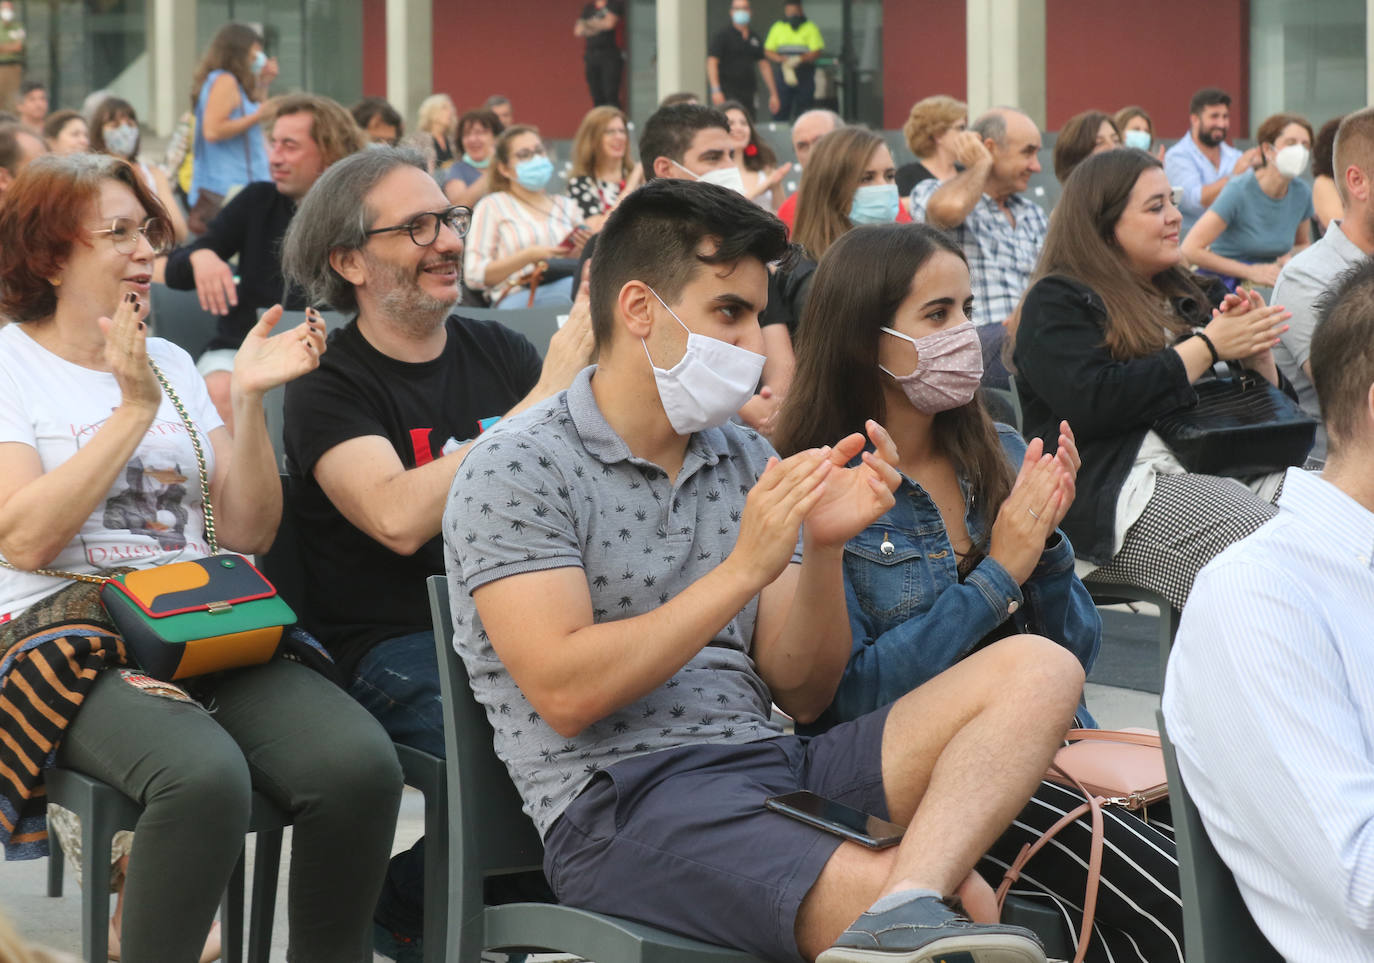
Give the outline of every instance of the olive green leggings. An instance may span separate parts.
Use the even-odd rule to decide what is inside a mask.
[[[296,663],[277,660],[266,665],[227,673],[201,685],[212,708],[139,689],[119,669],[101,672],[57,752],[59,764],[106,781],[146,807],[138,823],[128,871],[121,941],[127,963],[180,963],[197,960],[247,831],[254,787],[293,815],[289,895],[289,958],[293,963],[371,961],[372,914],[388,865],[403,780],[392,744],[380,725],[348,695],[315,672]]]

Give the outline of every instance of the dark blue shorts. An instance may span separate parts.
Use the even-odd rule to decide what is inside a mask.
[[[882,737],[888,706],[815,737],[785,736],[742,745],[702,744],[659,751],[614,764],[598,773],[551,827],[545,839],[545,872],[559,900],[573,906],[633,919],[708,942],[742,949],[772,961],[801,961],[793,932],[799,905],[842,840],[763,807],[769,796],[805,789],[886,819],[887,810],[881,770]]]

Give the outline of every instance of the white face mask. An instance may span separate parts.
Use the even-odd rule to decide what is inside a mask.
[[[734,191],[743,195],[746,191],[741,174],[736,166],[716,169],[701,175],[695,173],[681,164],[670,159],[670,162],[699,182],[710,183]]]
[[[661,403],[674,431],[683,436],[724,424],[752,397],[766,360],[763,355],[691,331],[654,290],[650,288],[656,299],[688,333],[686,350],[681,360],[671,369],[663,369],[654,365],[645,341],[640,340],[652,367]]]
[[[1281,175],[1290,180],[1298,177],[1306,170],[1310,157],[1310,151],[1302,144],[1291,144],[1276,152],[1274,163],[1276,168]]]

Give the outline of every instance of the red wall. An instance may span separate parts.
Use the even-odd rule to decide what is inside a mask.
[[[913,103],[927,96],[943,94],[962,100],[967,96],[967,56],[965,3],[960,0],[885,0],[883,12],[883,51],[884,129],[901,129]]]
[[[363,96],[386,97],[386,0],[363,0],[362,8],[363,32],[362,86]],[[413,122],[413,118],[407,123],[407,129]]]
[[[583,68],[584,41],[573,36],[573,25],[582,7],[578,3],[551,3],[547,0],[504,0],[496,5],[482,0],[433,0],[433,90],[450,94],[460,112],[480,105],[490,95],[500,93],[511,99],[516,122],[537,125],[545,138],[571,138],[585,113],[592,107]]]
[[[1053,0],[1046,4],[1047,127],[1057,131],[1067,119],[1083,110],[1097,108],[1112,112],[1126,105],[1139,104],[1152,116],[1158,137],[1177,138],[1188,129],[1188,102],[1198,87],[1217,86],[1232,94],[1231,138],[1248,138],[1249,39],[1248,0],[1206,0],[1204,17],[1199,0],[1153,0],[1145,5],[1138,0]]]

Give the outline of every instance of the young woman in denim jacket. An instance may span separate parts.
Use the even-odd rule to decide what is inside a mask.
[[[1025,445],[1013,430],[993,424],[976,398],[982,355],[970,318],[972,299],[965,255],[941,232],[923,225],[858,227],[837,241],[821,260],[800,330],[795,381],[783,408],[776,442],[786,455],[872,418],[886,427],[895,443],[903,476],[894,508],[845,547],[844,572],[853,638],[852,655],[833,702],[815,725],[821,730],[889,703],[991,642],[1016,633],[1037,633],[1061,643],[1090,668],[1100,645],[1101,623],[1087,591],[1074,575],[1072,546],[1056,527],[1074,500],[1078,458],[1070,425],[1060,424],[1057,456],[1045,456],[1040,439]],[[1171,833],[1117,809],[1106,812],[1106,847],[1095,929],[1087,959],[1181,960],[1181,915],[1176,855]],[[1012,892],[1053,901],[1076,936],[1081,918],[1090,828],[1080,819],[1037,856]],[[982,875],[995,885],[1019,849],[1077,804],[1074,793],[1046,782],[980,864]],[[996,913],[976,893],[965,893],[965,907],[974,916]]]

